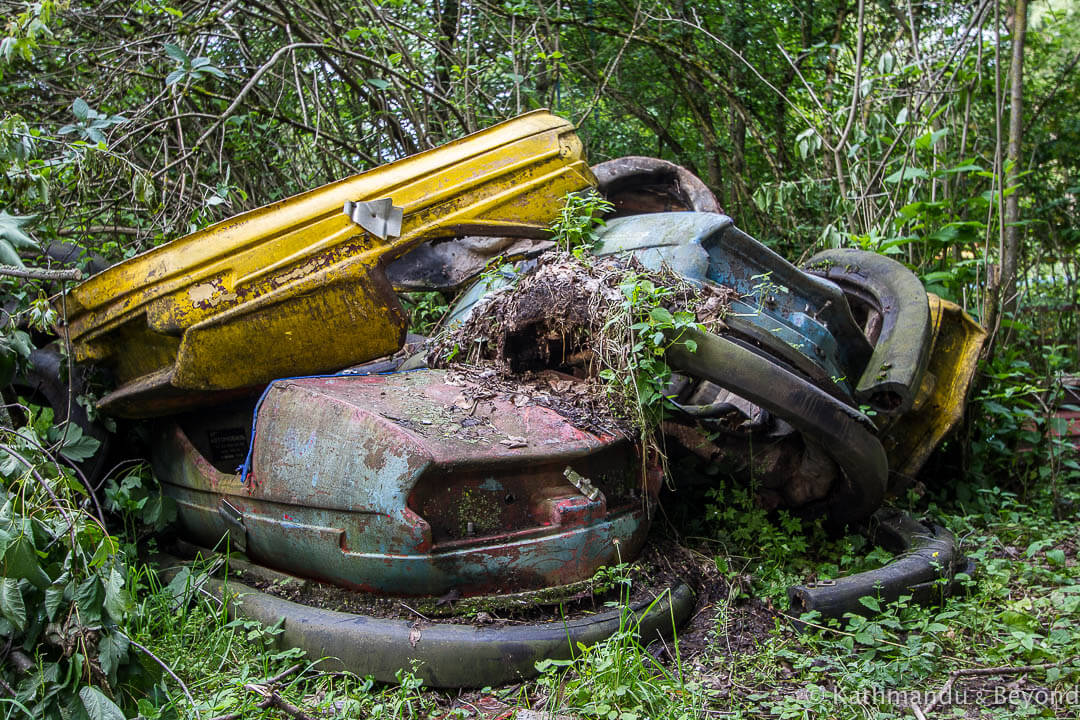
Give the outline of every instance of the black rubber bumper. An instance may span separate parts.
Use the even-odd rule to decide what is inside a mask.
[[[667,358],[672,368],[697,378],[706,379],[760,406],[782,418],[821,447],[841,467],[844,477],[841,487],[835,489],[826,505],[829,522],[838,527],[864,522],[882,503],[887,483],[887,463],[885,453],[869,418],[835,398],[805,379],[727,338],[694,329],[683,332],[677,340],[694,340],[697,349],[691,352],[679,341],[667,349]]]
[[[359,615],[309,607],[268,594],[238,582],[209,578],[204,587],[220,599],[227,599],[230,616],[241,615],[270,627],[284,620],[278,642],[283,646],[300,648],[312,659],[327,658],[319,667],[346,670],[384,682],[395,683],[398,671],[417,664],[416,673],[430,688],[497,686],[536,676],[535,662],[545,658],[568,659],[578,653],[578,644],[592,645],[629,626],[637,629],[644,644],[660,637],[670,638],[689,617],[696,599],[688,585],[680,583],[663,592],[655,602],[636,604],[626,616],[618,609],[580,619],[526,624],[482,625],[416,622]]]
[[[916,275],[896,260],[872,252],[853,249],[831,249],[813,256],[805,265],[806,272],[823,277],[835,283],[843,290],[852,306],[862,302],[880,316],[880,325],[873,338],[874,351],[856,387],[855,398],[872,406],[877,412],[889,415],[901,415],[911,408],[928,361],[931,347],[931,330],[929,306],[925,289]]]
[[[871,611],[858,600],[868,595],[882,603],[894,601],[902,595],[910,595],[913,601],[922,604],[935,604],[951,593],[956,572],[969,571],[969,562],[958,550],[954,535],[941,526],[921,523],[908,514],[891,508],[885,508],[875,513],[870,524],[870,538],[875,542],[900,555],[880,568],[831,581],[794,586],[787,590],[794,615],[816,610],[824,617],[840,618],[846,613],[866,614]]]

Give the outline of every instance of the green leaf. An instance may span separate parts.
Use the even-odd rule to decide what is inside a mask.
[[[884,182],[892,184],[898,183],[902,181],[920,179],[925,179],[929,177],[928,173],[920,168],[910,167],[906,167],[901,170],[894,173],[885,178]]]
[[[96,453],[100,446],[100,441],[91,436],[85,435],[83,429],[75,423],[69,422],[61,428],[56,428],[54,432],[50,432],[51,436],[55,435],[56,439],[62,439],[62,444],[59,451],[62,456],[74,462],[81,462],[90,458]]]
[[[944,169],[942,172],[948,174],[955,174],[965,172],[976,172],[983,171],[983,168],[979,165],[971,163],[965,163],[953,167]]]
[[[176,61],[185,65],[189,64],[189,57],[185,51],[176,44],[169,43],[165,43],[164,48],[166,55]]]
[[[1063,567],[1066,563],[1066,556],[1062,549],[1054,549],[1046,552],[1046,557],[1054,566]]]
[[[81,583],[76,591],[75,600],[83,625],[90,627],[101,626],[101,612],[103,608],[104,593],[101,581],[97,576],[91,576]]]
[[[72,112],[77,119],[81,121],[86,121],[90,113],[90,108],[86,102],[86,101],[81,98],[77,98],[72,104]]]
[[[115,679],[115,671],[127,657],[130,642],[122,633],[115,631],[103,635],[98,644],[99,660],[103,669],[111,679]]]
[[[118,706],[96,687],[88,685],[79,689],[79,696],[86,711],[91,720],[126,720],[125,716]]]
[[[24,267],[24,264],[13,247],[5,240],[0,237],[0,264],[11,265],[17,267]]]
[[[866,596],[859,598],[859,602],[866,607],[876,613],[881,613],[881,606],[876,598],[869,596]]]
[[[671,325],[674,323],[674,319],[670,311],[665,308],[659,307],[651,310],[648,316],[655,322],[664,325]]]
[[[26,579],[39,588],[46,588],[49,584],[48,576],[41,567],[31,536],[24,533],[14,538],[8,546],[3,555],[3,575],[13,579]]]
[[[2,55],[5,61],[10,62],[13,54],[17,46],[17,38],[10,36],[3,39],[0,43],[0,55]]]
[[[948,128],[942,128],[942,129],[926,133],[915,140],[916,147],[919,149],[927,149],[935,145],[943,137],[948,133]]]
[[[7,619],[19,630],[25,629],[27,619],[25,606],[18,582],[15,578],[5,577],[0,584],[0,613]]]
[[[5,240],[14,248],[25,250],[40,250],[39,244],[22,229],[36,220],[36,216],[14,216],[0,210],[0,239]]]
[[[166,87],[180,82],[187,75],[187,71],[184,69],[178,69],[169,73],[165,80]]]
[[[106,610],[113,621],[119,623],[124,619],[130,608],[130,603],[127,592],[123,590],[124,578],[115,567],[110,570],[109,578],[105,584],[105,598],[104,605]]]
[[[58,611],[63,604],[65,588],[63,584],[51,586],[45,590],[44,599],[44,604],[47,618],[50,622],[55,620]]]
[[[380,90],[385,90],[390,87],[390,83],[384,79],[378,78],[368,78],[367,82],[374,87]]]

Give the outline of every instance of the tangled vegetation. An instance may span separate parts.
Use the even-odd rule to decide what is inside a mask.
[[[595,396],[589,406],[591,414],[609,419],[611,426],[651,443],[663,415],[665,391],[673,374],[664,357],[667,350],[678,343],[694,350],[694,341],[683,336],[689,328],[713,329],[727,310],[726,289],[715,286],[695,286],[669,270],[649,271],[632,259],[594,257],[595,227],[603,222],[598,215],[611,205],[593,192],[584,196],[570,195],[552,232],[561,250],[515,266],[497,261],[479,282],[485,293],[435,338],[428,360],[437,367],[449,364],[490,365],[511,378],[553,370],[583,382],[585,393]]]
[[[603,719],[742,717],[881,718],[927,716],[1075,717],[1080,674],[1078,522],[1080,466],[1057,411],[1080,354],[1078,172],[1080,137],[1080,9],[1075,2],[868,3],[863,0],[791,0],[787,3],[527,0],[365,0],[359,3],[0,0],[0,394],[0,716],[10,718],[496,717],[518,707]],[[739,225],[794,261],[825,247],[852,246],[892,255],[914,269],[928,290],[961,304],[993,332],[964,424],[900,504],[948,525],[977,564],[962,593],[935,609],[901,602],[835,623],[789,617],[784,589],[793,581],[838,576],[887,559],[858,537],[828,538],[815,524],[760,509],[745,488],[722,485],[665,499],[669,525],[723,580],[702,608],[707,640],[683,638],[659,657],[639,643],[632,626],[565,663],[545,663],[539,682],[450,696],[426,691],[411,668],[392,687],[329,670],[273,643],[278,630],[235,620],[199,587],[212,565],[164,583],[151,558],[174,511],[144,466],[115,468],[96,488],[79,471],[100,441],[51,411],[24,383],[32,354],[66,312],[63,292],[75,278],[226,217],[425,149],[527,110],[546,106],[575,121],[593,162],[633,154],[670,158],[704,179]],[[696,322],[653,276],[624,268],[610,282],[613,325],[599,329],[634,351],[616,358],[600,353],[593,371],[631,410],[656,408],[668,374],[660,351]],[[574,201],[554,229],[570,262],[584,264],[599,203],[585,196]],[[417,292],[406,299],[420,330],[436,326],[448,298]],[[93,413],[92,396],[72,393],[66,407]]]

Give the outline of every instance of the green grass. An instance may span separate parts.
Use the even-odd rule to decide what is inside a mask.
[[[827,540],[815,526],[758,512],[724,512],[730,505],[714,502],[712,557],[730,586],[711,607],[699,608],[698,622],[709,623],[710,637],[704,649],[687,655],[675,640],[663,662],[639,644],[631,618],[608,642],[578,650],[575,661],[543,662],[539,679],[511,688],[439,693],[425,689],[410,668],[402,672],[399,684],[386,686],[346,673],[324,671],[294,651],[274,648],[275,631],[242,621],[229,622],[213,598],[180,585],[158,586],[148,571],[137,580],[144,607],[131,634],[174,670],[197,702],[194,709],[175,680],[164,679],[160,701],[139,703],[145,718],[212,717],[233,713],[245,718],[286,718],[280,709],[259,707],[262,696],[251,689],[298,664],[302,666],[272,687],[277,694],[313,717],[417,718],[424,717],[495,717],[515,707],[606,720],[657,718],[915,718],[911,703],[924,707],[948,683],[952,689],[934,709],[931,717],[1076,717],[1080,674],[1080,570],[1076,555],[1078,489],[1035,485],[1023,497],[997,489],[953,491],[923,500],[921,506],[961,538],[964,551],[979,564],[975,577],[963,580],[964,591],[939,607],[925,608],[900,600],[868,618],[853,615],[840,622],[818,622],[804,632],[797,631],[786,609],[785,586],[815,573],[820,576],[851,572],[887,558],[880,551],[867,562],[869,550],[858,537]],[[999,675],[949,674],[999,666],[1040,668]]]
[[[787,586],[814,578],[838,577],[886,563],[890,555],[859,536],[829,537],[819,525],[757,508],[746,488],[718,483],[699,497],[684,489],[666,499],[665,512],[683,532],[683,543],[714,570],[715,592],[698,606],[692,625],[664,649],[663,658],[641,644],[631,615],[612,639],[591,647],[577,647],[573,661],[542,662],[538,679],[509,687],[447,692],[424,689],[416,668],[405,668],[389,686],[328,668],[274,642],[280,630],[229,618],[218,601],[198,586],[206,566],[167,582],[145,564],[129,564],[122,582],[110,574],[103,593],[73,592],[74,615],[100,605],[96,631],[80,634],[80,652],[104,665],[106,632],[113,649],[121,634],[133,641],[116,687],[97,681],[131,718],[273,718],[296,717],[387,718],[506,717],[515,708],[601,720],[744,718],[910,718],[933,704],[927,718],[1077,718],[1080,712],[1080,568],[1077,555],[1080,506],[1080,476],[1075,451],[1041,438],[1016,411],[979,436],[966,478],[946,481],[900,501],[905,509],[948,526],[978,565],[973,577],[961,577],[962,590],[938,607],[920,607],[904,600],[884,606],[865,599],[873,614],[828,622],[808,616],[801,632],[788,609]],[[76,677],[24,677],[21,683],[39,684],[38,702],[54,687],[79,698],[87,679],[106,677],[74,656],[60,658],[54,646],[48,665]],[[148,503],[159,526],[167,514],[153,502],[156,491],[133,480],[109,490],[110,510],[146,519]],[[64,580],[53,557],[63,558],[63,523],[37,544],[42,566],[57,578],[51,587],[91,588],[91,579]],[[28,516],[48,520],[44,485],[28,475],[14,486]],[[120,539],[105,549],[131,559],[149,544],[147,525],[127,521]],[[71,478],[52,465],[39,464],[57,491],[75,494]],[[0,695],[0,718],[27,717],[19,701]],[[84,523],[78,531],[89,549],[100,533]],[[631,581],[617,566],[606,575],[615,585]],[[90,573],[112,571],[84,553]],[[1015,442],[1036,443],[1031,451],[1017,452]],[[23,581],[22,594],[33,599],[35,590]],[[55,593],[52,607],[67,607]],[[134,676],[151,682],[122,684]]]

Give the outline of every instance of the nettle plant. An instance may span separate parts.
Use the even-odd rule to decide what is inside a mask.
[[[697,350],[696,341],[683,337],[689,329],[703,329],[691,310],[669,310],[666,306],[675,294],[674,288],[659,286],[651,279],[640,273],[629,270],[618,285],[623,297],[619,313],[610,319],[605,329],[623,334],[627,354],[622,369],[605,368],[598,373],[615,391],[628,397],[639,414],[638,421],[643,430],[654,428],[662,421],[666,388],[671,381],[672,371],[665,359],[667,350],[676,345],[682,345],[692,352]]]
[[[52,447],[69,457],[80,457],[87,443],[57,441],[50,418],[42,418],[17,430],[0,429],[0,645],[8,648],[9,660],[0,670],[0,681],[7,703],[34,718],[124,718],[120,706],[130,705],[161,680],[157,665],[133,646],[125,628],[136,611],[131,596],[130,574],[116,539],[105,530],[99,509],[95,514],[92,496],[71,467],[59,461],[50,451]]]
[[[571,193],[566,196],[564,205],[559,215],[550,228],[560,250],[572,253],[578,260],[584,260],[588,251],[592,250],[597,240],[597,230],[605,225],[603,215],[614,209],[613,204],[604,198],[596,191],[591,188],[581,192]]]

